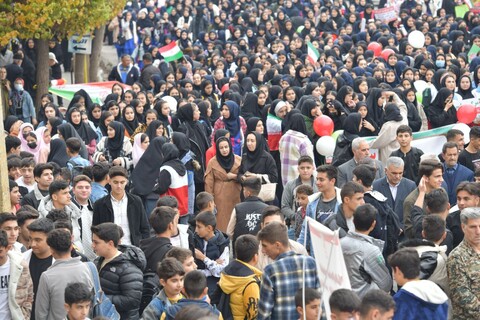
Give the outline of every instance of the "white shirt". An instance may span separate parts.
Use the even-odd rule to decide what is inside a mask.
[[[8,287],[10,275],[10,260],[7,255],[7,260],[5,264],[0,266],[0,319],[11,320],[11,316],[9,307],[8,298]]]
[[[124,235],[121,240],[121,244],[130,245],[132,244],[131,241],[129,226],[127,213],[128,199],[125,193],[122,199],[118,201],[111,195],[111,199],[114,215],[114,222],[118,225],[123,229]]]
[[[397,194],[399,183],[395,185],[392,185],[389,181],[388,183],[388,178],[387,180],[388,184],[394,201],[396,200],[396,196]]]
[[[33,191],[36,185],[36,182],[30,185],[27,185],[24,181],[23,175],[15,181],[19,187],[26,187],[29,192]]]
[[[353,216],[350,218],[346,218],[347,228],[348,226],[349,232],[351,231],[355,231],[355,226],[353,220]]]

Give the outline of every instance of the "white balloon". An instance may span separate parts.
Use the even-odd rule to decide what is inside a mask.
[[[458,123],[453,126],[453,129],[457,129],[463,132],[464,134],[464,140],[465,144],[468,144],[470,141],[469,135],[470,131],[471,128],[466,124],[462,123]]]
[[[414,82],[414,86],[417,92],[423,93],[423,92],[428,86],[427,82],[423,80],[417,80]]]
[[[329,157],[333,156],[334,151],[335,149],[336,143],[334,138],[330,136],[323,136],[318,139],[318,140],[316,144],[316,149],[318,153],[324,156]]]
[[[415,30],[416,31],[412,31],[408,36],[408,43],[414,47],[415,48],[421,48],[424,46],[425,42],[425,37],[423,33],[421,31]]]
[[[162,97],[162,100],[167,101],[172,113],[176,113],[177,109],[177,100],[173,97],[169,96],[166,96]]]

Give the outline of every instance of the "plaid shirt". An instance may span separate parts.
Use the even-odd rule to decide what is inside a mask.
[[[260,288],[260,294],[258,320],[269,319],[298,319],[299,316],[295,304],[295,295],[299,288],[302,288],[303,282],[307,288],[319,288],[319,282],[315,260],[311,257],[303,255],[298,255],[292,251],[288,251],[279,255],[273,263],[265,267]],[[305,278],[304,280],[302,270],[305,270]]]
[[[308,137],[302,133],[292,130],[288,130],[281,138],[279,142],[279,147],[281,166],[282,182],[284,186],[289,181],[298,177],[298,160],[301,156],[306,155],[314,159],[313,146]]]

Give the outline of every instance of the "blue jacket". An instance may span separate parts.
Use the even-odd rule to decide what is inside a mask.
[[[316,209],[320,198],[321,192],[319,192],[309,196],[309,203],[306,209],[305,217],[309,217],[316,220]],[[306,229],[306,220],[305,218],[299,237],[297,241],[303,245],[305,242],[305,236],[307,236],[307,249],[310,245],[310,241],[309,234]],[[336,214],[341,203],[341,194],[340,196],[341,189],[336,187],[335,186],[336,192],[336,197],[337,201],[334,214]]]
[[[450,205],[453,206],[457,203],[456,194],[456,188],[461,182],[466,181],[473,181],[474,177],[474,172],[469,169],[461,164],[457,163],[457,167],[454,171],[454,173],[448,173],[446,165],[444,162],[444,169],[443,178],[448,187],[447,190],[449,198]]]
[[[14,115],[24,122],[32,123],[32,119],[36,119],[35,109],[32,98],[28,92],[24,90],[21,95],[19,101],[17,96],[15,93],[16,90],[12,90],[10,97],[13,105],[10,108],[10,114]],[[17,113],[16,109],[17,103],[19,107],[21,104],[22,113],[21,115]]]
[[[196,305],[203,309],[208,309],[210,310],[218,316],[220,315],[220,312],[209,304],[209,303],[203,300],[181,299],[175,304],[166,308],[165,312],[166,316],[165,320],[173,320],[178,312],[185,307],[191,305]]]
[[[446,320],[448,317],[448,297],[438,285],[428,280],[421,280],[417,281],[411,281],[405,284],[394,296],[396,308],[393,320],[418,319],[425,319]]]

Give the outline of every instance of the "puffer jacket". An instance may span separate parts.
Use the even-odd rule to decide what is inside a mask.
[[[119,245],[118,248],[122,253],[100,269],[104,259],[103,257],[99,257],[94,261],[99,271],[101,287],[110,300],[114,304],[122,319],[128,320],[139,319],[139,308],[141,300],[143,287],[143,271],[146,266],[146,259],[142,250],[134,246]]]
[[[239,260],[234,260],[226,267],[222,273],[218,284],[224,293],[230,294],[230,308],[231,308],[234,320],[255,319],[257,318],[258,310],[258,301],[260,294],[258,283],[263,273],[258,269]]]

